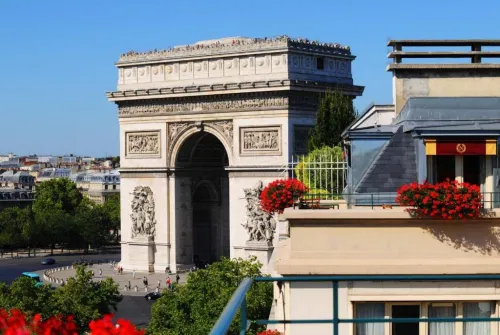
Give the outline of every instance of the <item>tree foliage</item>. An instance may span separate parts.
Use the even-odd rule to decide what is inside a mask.
[[[33,206],[21,209],[16,207],[8,208],[0,212],[0,251],[27,247],[29,253],[31,248],[42,247],[49,247],[53,250],[57,245],[70,248],[86,248],[90,247],[97,248],[111,242],[117,243],[120,222],[120,205],[118,196],[111,197],[108,204],[98,205],[82,195],[74,183],[66,179],[55,179],[42,183],[37,188],[37,193]],[[112,236],[109,232],[114,231]]]
[[[111,277],[99,282],[92,281],[92,272],[84,267],[79,265],[76,270],[76,277],[69,279],[67,284],[54,291],[54,299],[55,305],[53,311],[55,315],[59,314],[66,315],[69,313],[74,316],[77,324],[81,329],[85,328],[91,320],[97,319],[108,313],[116,309],[117,304],[122,300],[121,296],[119,292],[118,284],[114,282]]]
[[[43,214],[52,211],[61,211],[68,214],[73,215],[75,214],[83,199],[83,196],[77,187],[75,183],[65,178],[56,178],[44,182],[37,186],[36,193],[36,197],[33,208],[35,215]]]
[[[174,292],[165,291],[162,297],[153,305],[151,322],[147,331],[152,334],[179,335],[203,335],[208,334],[238,286],[244,278],[250,277],[254,278],[262,275],[260,270],[261,264],[254,258],[249,260],[237,259],[231,260],[226,258],[211,265],[206,269],[202,269],[189,274],[186,285],[178,286]],[[249,319],[264,319],[268,318],[271,306],[273,293],[272,284],[260,282],[253,284],[247,295],[247,311]],[[227,334],[239,334],[239,317],[237,315]],[[262,327],[252,324],[247,334],[256,334]]]
[[[76,277],[69,279],[67,284],[54,290],[49,285],[36,286],[35,281],[27,277],[21,277],[17,279],[9,286],[0,282],[0,309],[18,309],[29,315],[41,314],[43,318],[59,315],[66,316],[73,315],[76,323],[81,330],[86,330],[90,321],[100,318],[104,315],[116,309],[117,304],[121,301],[121,296],[119,292],[118,285],[111,278],[98,282],[92,281],[92,273],[82,266],[77,268]]]
[[[356,119],[357,115],[353,106],[352,98],[344,94],[338,90],[326,92],[323,96],[320,97],[318,107],[316,125],[310,132],[308,144],[310,151],[327,146],[332,147],[340,145],[342,140],[341,135],[344,130]]]

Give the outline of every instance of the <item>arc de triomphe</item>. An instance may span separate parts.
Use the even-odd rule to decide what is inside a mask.
[[[340,45],[279,37],[270,39],[230,38],[199,42],[193,45],[175,47],[167,50],[123,54],[116,64],[118,71],[118,91],[107,93],[108,99],[118,104],[120,129],[122,266],[127,270],[163,271],[191,265],[197,261],[210,262],[223,256],[238,257],[257,256],[266,266],[272,251],[275,220],[258,210],[259,186],[283,176],[283,169],[293,155],[305,153],[308,130],[314,125],[318,94],[336,86],[352,97],[362,95],[363,87],[353,85],[351,63],[354,58],[349,49]]]

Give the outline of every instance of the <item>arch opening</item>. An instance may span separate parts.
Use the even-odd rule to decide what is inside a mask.
[[[201,267],[219,259],[223,256],[229,257],[229,183],[228,174],[225,168],[229,165],[228,155],[222,142],[213,134],[206,132],[197,132],[185,139],[178,151],[175,161],[175,189],[176,217],[175,221],[176,233],[176,258],[177,264],[195,265]]]

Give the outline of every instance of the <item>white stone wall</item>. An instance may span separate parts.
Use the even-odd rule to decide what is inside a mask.
[[[155,255],[156,267],[164,270],[167,265],[167,261],[165,256],[167,252],[168,229],[167,222],[168,209],[167,204],[167,197],[165,196],[168,192],[167,177],[145,177],[142,176],[131,178],[121,178],[121,190],[120,194],[121,198],[121,230],[122,252],[122,258],[121,263],[125,270],[139,269],[139,267],[145,267],[147,271],[147,264],[138,264],[133,261],[134,253],[138,251],[133,246],[127,245],[133,240],[131,234],[132,221],[130,216],[132,212],[131,204],[133,196],[132,193],[136,186],[149,186],[152,190],[155,203],[156,232],[154,240],[157,245]]]
[[[131,120],[129,121],[122,121],[120,124],[120,164],[121,168],[166,168],[167,129],[166,122],[140,122],[140,120]],[[159,154],[130,154],[127,149],[127,134],[136,134],[153,133],[158,131],[160,140],[159,147]]]
[[[427,282],[339,282],[339,318],[344,319],[355,318],[353,305],[358,302],[450,302],[473,301],[500,301],[500,281],[471,281]],[[283,296],[285,301],[285,319],[304,319],[308,320],[319,319],[333,319],[333,291],[331,282],[294,282],[286,284],[283,295],[275,293],[276,303],[276,308],[280,309],[276,314],[282,316]],[[332,324],[290,324],[283,326],[276,327],[282,331],[285,330],[285,335],[312,334],[323,335],[332,334]],[[339,325],[339,335],[345,335],[354,334],[354,328],[352,324],[344,323]],[[389,327],[384,334],[388,334]],[[492,322],[492,328],[496,327]]]

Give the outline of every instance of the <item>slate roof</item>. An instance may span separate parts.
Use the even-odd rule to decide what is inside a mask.
[[[416,158],[416,148],[411,134],[403,132],[403,128],[401,125],[389,142],[382,148],[379,154],[362,178],[355,189],[355,193],[369,193],[392,192],[396,192],[401,185],[417,181]]]

